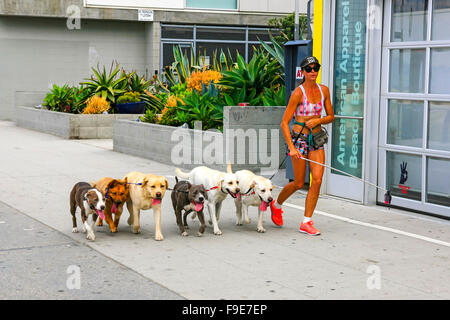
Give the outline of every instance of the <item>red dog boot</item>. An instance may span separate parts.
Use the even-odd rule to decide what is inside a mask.
[[[280,208],[275,207],[275,201],[277,200],[272,200],[274,201],[270,202],[271,216],[273,223],[278,226],[282,226],[283,225],[283,221],[282,216],[283,210]]]

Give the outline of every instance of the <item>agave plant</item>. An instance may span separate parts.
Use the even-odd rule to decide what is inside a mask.
[[[183,117],[189,120],[188,124],[192,128],[195,121],[201,121],[203,130],[206,130],[212,128],[220,128],[223,124],[223,106],[220,102],[219,97],[212,97],[207,93],[203,95],[194,90],[188,95],[183,99],[184,105],[178,106],[178,109],[185,112],[187,115]]]
[[[147,81],[143,75],[143,77],[139,77],[139,75],[134,72],[130,75],[128,77],[128,87],[129,91],[137,92],[141,93],[141,94],[145,92],[153,82],[153,80],[149,80]]]
[[[267,43],[263,41],[259,40],[259,41],[264,49],[270,54],[270,56],[278,62],[282,70],[281,77],[282,75],[283,82],[285,77],[285,72],[284,68],[285,64],[284,57],[284,46],[274,38],[270,32],[269,33],[270,39],[272,43],[273,47],[273,48]]]
[[[119,67],[118,63],[113,71],[114,63],[113,61],[109,74],[107,73],[105,67],[103,67],[103,71],[98,70],[101,68],[92,68],[94,75],[89,79],[85,79],[91,81],[86,81],[81,83],[81,85],[86,85],[86,88],[90,91],[90,96],[95,95],[102,97],[112,103],[115,103],[117,97],[126,91],[127,81],[127,75],[123,70],[119,77],[116,76],[119,72]]]
[[[186,53],[183,52],[180,46],[173,46],[173,53],[174,61],[171,66],[166,67],[164,74],[167,80],[173,85],[180,83],[184,83],[189,78],[192,71],[197,70],[201,70],[199,58],[196,56],[192,47],[190,49],[190,60]]]
[[[218,83],[228,92],[232,94],[237,91],[240,93],[234,96],[242,100],[234,102],[250,102],[251,105],[255,105],[254,103],[259,102],[262,94],[266,88],[271,88],[283,83],[280,75],[278,62],[269,58],[269,55],[260,51],[254,54],[250,62],[246,64],[243,58],[239,53],[237,57],[237,67],[229,71],[222,71],[223,77]]]
[[[261,98],[264,106],[285,106],[286,104],[286,93],[285,86],[280,86],[277,88],[269,88],[264,91],[264,93]]]
[[[141,100],[141,101],[145,101],[148,109],[154,110],[155,112],[160,113],[164,108],[168,98],[166,93],[154,94],[151,93],[147,91],[146,92],[140,96]]]
[[[217,58],[217,50],[214,50],[212,60],[212,69],[216,71],[222,72],[223,71],[231,71],[234,65],[234,63],[230,52],[228,48],[228,56],[224,53],[222,49],[221,48],[219,56]]]

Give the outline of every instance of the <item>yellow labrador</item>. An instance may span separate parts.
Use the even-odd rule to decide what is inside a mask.
[[[130,172],[125,177],[129,184],[129,197],[127,201],[127,206],[130,216],[127,223],[132,226],[133,233],[140,233],[140,210],[146,210],[153,209],[155,224],[155,240],[164,240],[161,230],[161,202],[168,187],[168,182],[165,177],[152,174],[146,174],[139,172]]]

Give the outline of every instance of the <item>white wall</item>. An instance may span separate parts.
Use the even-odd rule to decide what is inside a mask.
[[[85,5],[90,6],[95,6],[118,7],[122,7],[143,8],[155,8],[178,9],[182,9],[184,6],[184,0],[85,0]]]
[[[47,91],[52,84],[62,85],[66,83],[75,86],[93,73],[89,68],[104,65],[108,71],[114,59],[127,71],[136,70],[141,77],[149,67],[149,76],[153,75],[152,55],[147,56],[146,42],[151,40],[146,33],[144,23],[134,22],[99,20],[82,20],[81,30],[67,30],[65,19],[56,19],[0,16],[0,68],[4,75],[0,80],[0,119],[13,119],[14,113],[14,100],[16,91],[38,92]]]
[[[254,12],[262,12],[285,13],[291,13],[295,11],[295,0],[239,0],[239,10],[243,12],[243,11]],[[299,13],[307,13],[307,0],[296,0],[299,1]]]
[[[183,0],[85,0],[85,5],[90,6],[120,7],[143,8],[178,9],[176,10],[184,9],[185,1]],[[238,0],[238,5],[239,11],[244,12],[280,13],[290,13],[295,11],[295,0]],[[307,0],[297,0],[299,3],[300,13],[306,13],[307,5]]]

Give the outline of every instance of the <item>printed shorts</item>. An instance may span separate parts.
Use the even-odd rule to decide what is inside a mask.
[[[298,132],[292,132],[291,135],[292,142],[294,143],[295,148],[299,151],[301,155],[306,156],[307,156],[310,151],[322,150],[325,148],[322,146],[316,149],[315,147],[308,144],[309,134],[303,134],[298,138],[296,142],[295,141],[296,137],[298,136]],[[289,152],[289,148],[287,146],[287,153]]]

